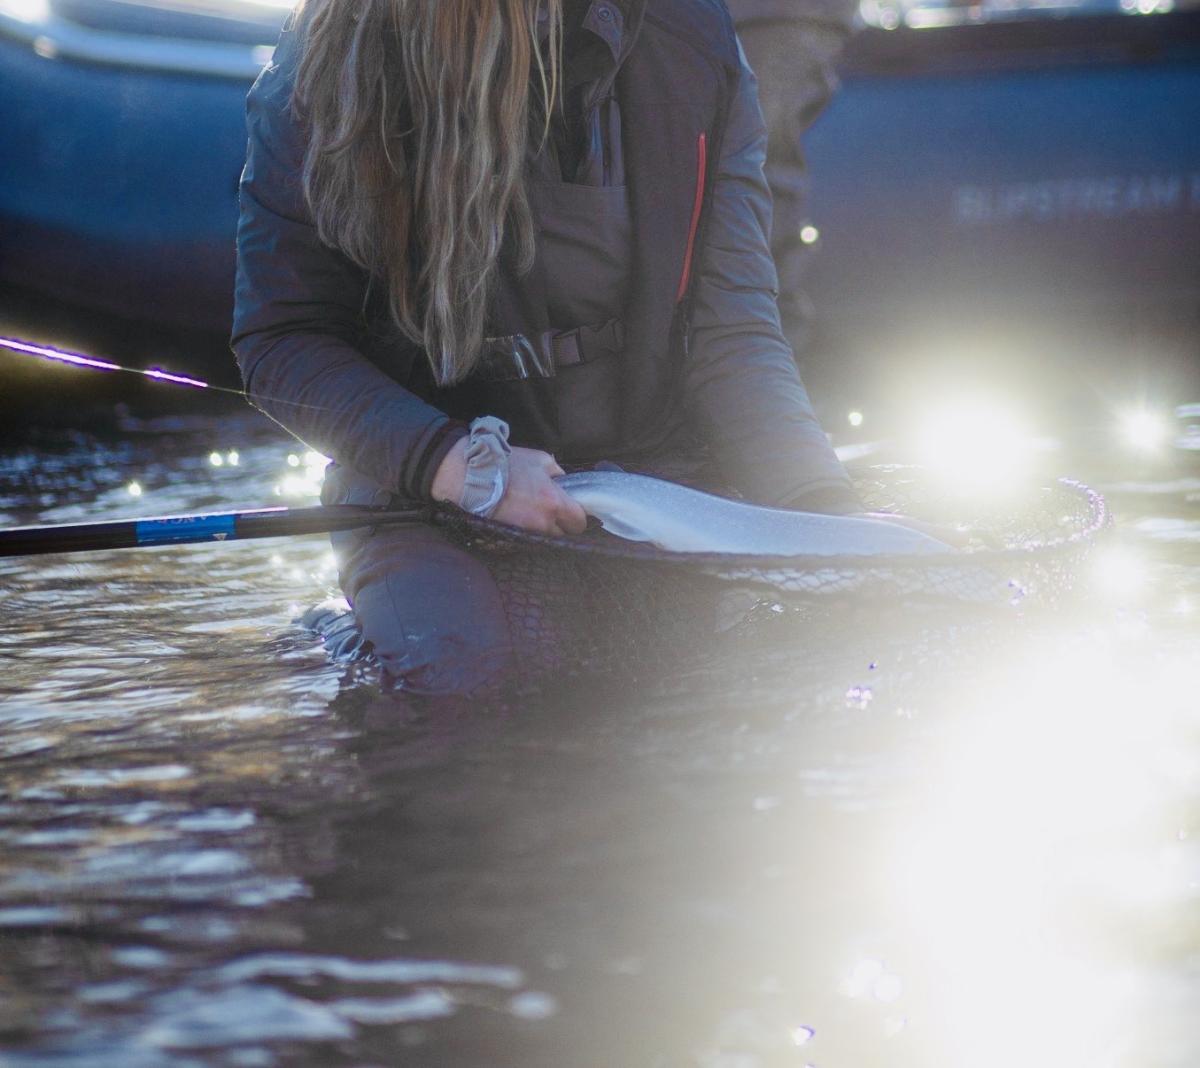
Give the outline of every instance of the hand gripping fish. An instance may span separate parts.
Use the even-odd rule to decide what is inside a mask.
[[[954,553],[950,546],[921,532],[885,520],[784,510],[731,500],[660,479],[624,472],[599,470],[574,473],[556,478],[557,484],[614,535],[634,541],[648,542],[668,551],[773,556],[833,556]]]

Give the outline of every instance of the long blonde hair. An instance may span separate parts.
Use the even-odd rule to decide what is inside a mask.
[[[521,271],[533,264],[534,232],[523,176],[531,127],[540,124],[544,138],[558,88],[562,31],[562,0],[542,0],[549,19],[549,59],[539,48],[538,0],[307,0],[297,19],[306,33],[293,97],[310,130],[303,168],[303,189],[321,238],[386,285],[392,317],[406,336],[423,346],[438,384],[460,381],[479,359],[504,231],[511,225]],[[531,92],[531,77],[536,70],[540,93]]]

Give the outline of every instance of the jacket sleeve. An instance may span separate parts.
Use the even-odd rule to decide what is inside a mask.
[[[302,134],[289,106],[293,80],[275,63],[264,70],[247,97],[248,151],[239,189],[240,216],[237,238],[237,273],[232,344],[250,401],[311,447],[387,489],[412,497],[427,497],[440,460],[465,430],[381,371],[355,346],[362,327],[365,273],[319,240],[301,189]],[[292,31],[285,30],[276,54],[285,57],[293,48]]]
[[[769,246],[771,200],[763,172],[767,140],[754,77],[743,56],[741,76],[728,119],[714,183],[704,247],[700,250],[694,292],[685,390],[690,413],[709,441],[726,476],[750,500],[816,511],[851,512],[862,507],[815,414],[782,331],[776,301],[778,284]]]

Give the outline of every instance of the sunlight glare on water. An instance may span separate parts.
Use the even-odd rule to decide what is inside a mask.
[[[978,486],[981,492],[995,494],[1010,487],[1025,474],[1030,452],[1030,432],[1019,417],[999,402],[968,397],[945,403],[923,417],[917,436],[917,448],[920,461],[956,487]]]
[[[942,990],[958,1062],[986,1068],[1012,1065],[1093,1066],[1136,1062],[1137,1052],[1120,1047],[1122,1032],[1090,1025],[1097,1019],[1138,1019],[1147,990],[1132,975],[1105,967],[1105,951],[1090,941],[1089,918],[1125,915],[1155,927],[1167,911],[1183,910],[1196,901],[1197,883],[1174,828],[1166,822],[1176,799],[1195,790],[1197,761],[1177,749],[1180,727],[1196,728],[1191,657],[1157,657],[1149,648],[1130,658],[1109,635],[1095,633],[1048,639],[973,681],[968,691],[956,695],[962,720],[940,739],[936,773],[917,821],[902,841],[889,875],[900,885],[916,938],[945,975],[955,979]],[[998,1005],[1013,1026],[995,1026]]]

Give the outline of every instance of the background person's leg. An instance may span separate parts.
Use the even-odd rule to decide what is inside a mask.
[[[780,17],[780,3],[765,4],[758,0],[730,0],[730,7],[748,60],[758,79],[760,100],[768,132],[768,155],[765,172],[773,197],[772,249],[780,281],[779,305],[785,333],[798,355],[803,350],[806,327],[812,313],[802,285],[812,249],[800,236],[807,222],[807,169],[802,143],[803,135],[826,107],[837,86],[835,66],[846,42],[853,32],[858,0],[834,0],[819,7],[794,0],[790,17]]]

